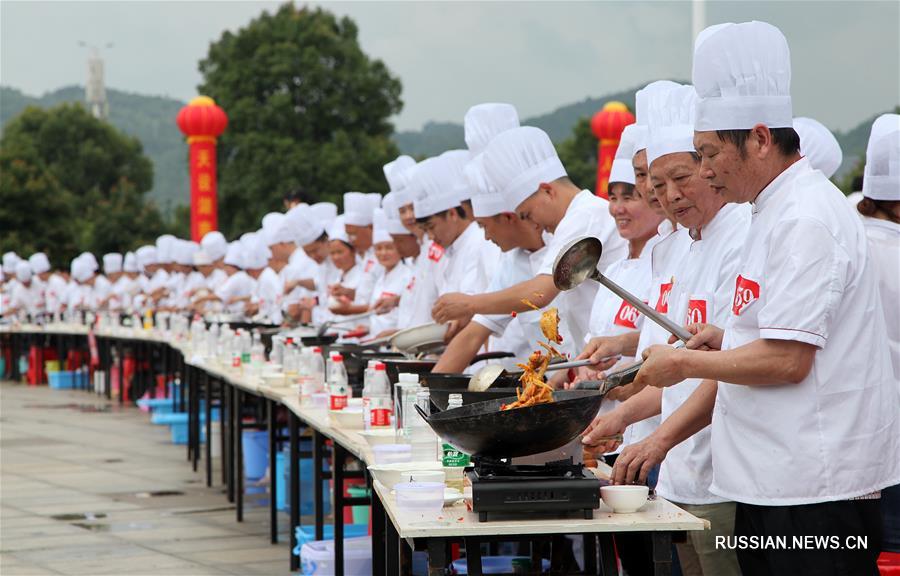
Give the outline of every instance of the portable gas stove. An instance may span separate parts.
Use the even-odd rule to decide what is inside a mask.
[[[582,464],[573,464],[571,458],[539,465],[513,465],[501,460],[474,457],[472,467],[467,467],[465,472],[472,485],[472,509],[479,514],[479,522],[488,520],[488,512],[520,513],[525,512],[561,512],[582,511],[585,519],[593,518],[593,510],[599,507],[599,493],[601,482]]]

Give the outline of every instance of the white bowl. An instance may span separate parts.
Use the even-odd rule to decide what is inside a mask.
[[[602,501],[616,513],[632,513],[638,511],[648,500],[649,489],[647,486],[635,485],[612,485],[612,486],[602,486],[600,490]]]
[[[368,444],[372,447],[387,444],[394,444],[396,441],[396,434],[394,430],[390,428],[384,429],[374,429],[361,432],[360,435],[364,437]]]
[[[399,444],[386,443],[373,446],[374,460],[374,464],[386,464],[407,463],[412,461],[411,445],[402,443]]]
[[[386,464],[380,464],[369,466],[368,469],[380,483],[389,489],[393,489],[396,484],[404,482],[410,482],[412,478],[418,479],[436,479],[428,481],[438,481],[443,483],[444,475],[441,462],[404,462],[406,463]],[[436,472],[440,474],[432,474]]]
[[[265,385],[269,387],[282,387],[288,384],[284,373],[263,373],[261,377]]]
[[[363,413],[361,409],[355,409],[346,408],[342,410],[330,410],[329,414],[332,424],[343,429],[352,430],[360,430],[364,429],[364,424]]]
[[[397,510],[417,514],[423,517],[436,517],[440,514],[444,504],[444,484],[440,482],[400,482],[395,487]]]

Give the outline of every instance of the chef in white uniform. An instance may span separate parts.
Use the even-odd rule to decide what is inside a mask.
[[[730,316],[724,330],[709,324],[692,325],[697,334],[687,347],[708,346],[712,351],[655,346],[644,352],[646,360],[634,383],[621,391],[624,397],[649,384],[664,388],[691,377],[705,380],[673,416],[684,423],[672,433],[684,439],[712,423],[713,480],[710,492],[737,502],[735,536],[748,538],[828,536],[845,543],[847,537],[869,536],[869,547],[816,548],[740,547],[736,551],[744,574],[875,574],[881,526],[880,489],[900,483],[900,412],[883,317],[874,311],[880,308],[875,261],[869,258],[865,229],[838,189],[799,155],[799,139],[792,126],[789,48],[780,30],[764,22],[716,25],[701,32],[695,45],[693,80],[699,97],[693,142],[701,157],[700,175],[728,202],[752,203],[753,219],[737,274]]]
[[[376,281],[369,303],[369,309],[376,312],[369,320],[369,332],[371,336],[381,337],[397,331],[398,325],[399,311],[397,304],[412,276],[412,270],[403,262],[389,231],[387,214],[380,208],[375,211],[373,222],[373,245],[376,257],[384,272]]]
[[[224,236],[220,231],[210,231],[201,239],[200,246],[201,250],[209,257],[213,269],[206,278],[206,289],[211,291],[221,284],[227,279],[227,275],[224,270],[224,258],[228,248],[228,243]]]
[[[603,269],[624,255],[627,247],[609,214],[607,201],[577,187],[568,177],[547,134],[535,127],[521,127],[502,132],[491,141],[484,153],[484,168],[489,184],[499,190],[507,207],[514,208],[521,219],[531,222],[553,236],[538,274],[531,279],[501,291],[475,295],[451,294],[442,296],[435,305],[433,315],[437,321],[463,320],[475,314],[504,314],[527,311],[531,308],[521,301],[524,293],[539,308],[546,306],[559,294],[560,328],[564,342],[582,342],[588,330],[589,311],[597,291],[596,283],[586,282],[577,288],[560,295],[552,280],[553,263],[563,247],[574,239],[589,236],[599,237],[604,247],[599,267]]]
[[[356,289],[361,293],[357,294],[344,293],[349,297],[358,302],[368,302],[378,278],[383,272],[374,254],[372,239],[374,211],[380,207],[382,197],[378,194],[369,194],[358,192],[349,192],[344,194],[344,223],[347,236],[354,249],[360,268],[361,277]]]
[[[243,314],[245,305],[251,297],[255,289],[255,281],[244,269],[247,265],[246,260],[246,252],[242,243],[239,239],[229,244],[224,261],[225,269],[229,276],[225,283],[215,289],[212,299],[220,301],[225,312],[233,314]]]
[[[121,305],[114,288],[116,283],[122,275],[122,269],[124,258],[122,254],[118,253],[107,253],[102,257],[105,280],[109,283],[106,297],[98,303],[101,308],[105,308],[111,311],[119,310]]]

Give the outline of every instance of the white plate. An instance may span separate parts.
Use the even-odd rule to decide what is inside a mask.
[[[463,493],[458,490],[454,488],[445,488],[444,493],[444,506],[450,506],[461,500],[465,497]]]
[[[422,347],[426,346],[442,344],[448,328],[445,324],[430,323],[405,329],[395,333],[391,339],[391,344],[399,350],[403,352],[413,351]]]

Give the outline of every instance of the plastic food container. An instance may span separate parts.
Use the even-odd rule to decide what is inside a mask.
[[[325,392],[317,393],[311,395],[311,407],[318,409],[324,409],[328,408],[329,402],[329,393]]]
[[[389,489],[393,489],[396,484],[407,482],[444,482],[444,474],[439,463],[407,462],[403,463],[372,465],[367,468],[380,483]]]
[[[329,415],[332,425],[336,425],[342,429],[353,430],[362,430],[364,427],[363,413],[361,409],[346,408],[342,410],[334,410],[330,411]]]
[[[420,515],[424,517],[438,517],[443,509],[445,485],[441,482],[409,482],[395,485],[396,501],[398,510]]]
[[[412,459],[411,446],[408,444],[382,444],[373,447],[376,465],[401,463],[410,462]]]

